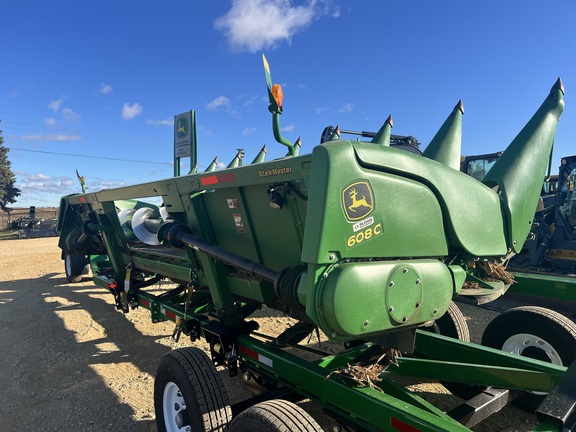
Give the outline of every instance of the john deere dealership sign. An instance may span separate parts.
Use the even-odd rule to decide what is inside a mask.
[[[177,158],[191,157],[192,152],[192,140],[191,125],[192,121],[190,112],[189,112],[174,116],[174,134],[175,156]]]

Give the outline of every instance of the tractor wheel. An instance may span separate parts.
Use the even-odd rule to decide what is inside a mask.
[[[69,283],[77,283],[81,282],[83,275],[88,273],[89,260],[87,256],[77,256],[65,254],[65,270],[66,278]]]
[[[305,411],[297,405],[284,400],[276,399],[257,404],[247,409],[238,415],[233,421],[230,426],[230,432],[320,432],[323,430],[313,418]]]
[[[198,432],[224,431],[231,419],[231,412],[230,401],[221,377],[209,358],[201,349],[194,347],[186,347],[169,352],[162,357],[156,374],[154,388],[154,399],[157,427],[159,432],[193,431]]]
[[[569,366],[576,358],[576,324],[562,314],[545,308],[534,306],[524,306],[511,309],[493,319],[486,328],[482,337],[482,345],[558,365]],[[523,395],[515,400],[515,403],[525,409],[534,410],[541,401],[545,395],[537,392],[531,392]]]

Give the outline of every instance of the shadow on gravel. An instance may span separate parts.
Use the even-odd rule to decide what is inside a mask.
[[[60,431],[64,430],[89,431],[118,430],[140,432],[151,432],[156,430],[152,415],[149,420],[137,421],[133,419],[134,410],[130,404],[118,399],[109,383],[93,366],[115,368],[119,364],[132,363],[142,372],[134,379],[141,379],[146,371],[154,376],[157,361],[169,348],[155,343],[155,337],[144,336],[128,321],[103,300],[92,298],[83,291],[87,285],[64,285],[60,274],[52,273],[39,278],[0,282],[0,345],[4,354],[0,357],[0,386],[2,390],[0,398],[0,430],[37,431]],[[92,319],[106,330],[103,338],[77,342],[77,331],[69,329],[61,315],[75,309],[84,311],[91,317],[81,316],[88,322],[77,325],[90,327]],[[99,344],[114,343],[120,349],[104,353]],[[67,299],[66,304],[53,298]],[[113,368],[107,375],[114,376]]]

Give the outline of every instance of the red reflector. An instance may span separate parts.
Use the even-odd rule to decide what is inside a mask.
[[[176,316],[173,312],[169,311],[165,311],[165,315],[173,319],[174,320],[176,320],[177,317]]]
[[[390,419],[390,423],[391,427],[399,431],[404,432],[420,432],[420,429],[418,429],[399,420],[395,418],[391,417]]]
[[[146,307],[150,307],[150,302],[144,299],[141,299],[140,301],[142,305]]]
[[[248,348],[243,346],[239,346],[239,352],[244,354],[249,357],[253,358],[253,359],[258,361],[258,353]]]
[[[80,201],[82,202],[86,202],[86,198],[84,197],[80,197]]]
[[[205,177],[201,178],[201,183],[203,186],[217,184],[218,182],[218,178],[215,174],[214,176]]]
[[[218,182],[222,183],[227,182],[232,182],[236,180],[235,175],[234,173],[227,173],[223,174],[219,174],[218,177]]]
[[[223,174],[219,174],[205,177],[201,178],[201,184],[204,186],[212,185],[222,183],[233,182],[237,179],[236,178],[234,173],[227,173]]]

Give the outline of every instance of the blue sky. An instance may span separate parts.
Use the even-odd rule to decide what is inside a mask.
[[[557,130],[554,166],[562,155],[576,154],[576,102],[571,103],[576,92],[576,25],[576,3],[567,1],[402,1],[350,0],[118,1],[1,1],[0,128],[22,193],[15,206],[57,206],[60,195],[81,191],[74,170],[85,176],[90,191],[171,177],[173,173],[173,116],[194,109],[197,117],[200,171],[216,156],[224,167],[235,157],[237,147],[245,149],[245,163],[249,163],[265,143],[268,147],[267,161],[285,155],[285,148],[273,141],[261,56],[263,52],[269,60],[273,81],[284,86],[283,135],[292,141],[302,136],[302,153],[309,153],[318,142],[324,126],[337,124],[344,129],[377,131],[389,114],[394,116],[394,134],[415,136],[425,147],[460,98],[464,100],[463,154],[476,154],[501,150],[513,139],[544,99],[559,75],[566,87],[566,109]]]

